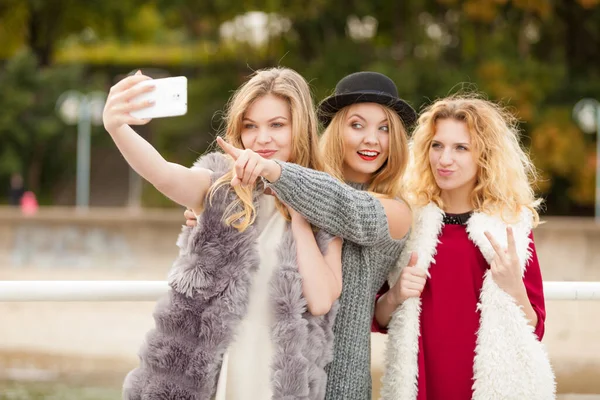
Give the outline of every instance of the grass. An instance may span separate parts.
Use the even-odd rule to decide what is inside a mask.
[[[0,382],[0,400],[121,400],[121,392],[120,388],[106,388],[68,385],[63,383],[52,383],[12,382]]]

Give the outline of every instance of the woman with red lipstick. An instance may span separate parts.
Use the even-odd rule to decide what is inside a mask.
[[[382,382],[382,399],[387,400],[474,400],[505,399],[551,400],[555,398],[555,380],[549,360],[541,341],[544,331],[545,310],[542,281],[532,233],[539,220],[537,209],[540,202],[535,196],[532,187],[536,170],[519,142],[515,119],[495,104],[473,97],[455,97],[437,101],[423,112],[413,136],[413,161],[408,178],[408,190],[414,201],[416,222],[395,270],[390,275],[390,290],[379,298],[376,310],[378,324],[388,327],[386,369]]]
[[[327,384],[326,399],[371,400],[370,351],[370,332],[373,315],[375,296],[400,254],[412,222],[411,212],[406,203],[400,200],[402,196],[401,182],[408,160],[406,129],[416,120],[416,113],[405,101],[399,98],[395,84],[387,76],[374,72],[359,72],[343,78],[336,87],[335,94],[321,102],[318,110],[319,118],[326,128],[320,142],[326,174],[294,164],[265,159],[256,154],[243,159],[237,150],[226,143],[220,142],[221,147],[236,160],[236,176],[243,176],[242,184],[252,184],[257,175],[261,176],[279,199],[303,216],[312,224],[344,240],[342,255],[343,288],[334,328],[335,341],[333,361],[327,367]]]

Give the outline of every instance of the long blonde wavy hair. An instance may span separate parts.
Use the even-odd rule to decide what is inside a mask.
[[[380,104],[386,116],[389,126],[389,146],[388,159],[379,170],[374,173],[366,189],[374,194],[389,198],[402,198],[402,178],[406,170],[408,161],[408,148],[406,128],[397,113],[388,107]],[[351,106],[347,106],[338,111],[334,116],[322,135],[320,146],[324,171],[344,182],[343,170],[345,153],[343,133],[347,123],[348,113]]]
[[[291,113],[292,143],[291,156],[289,160],[285,160],[305,167],[322,170],[318,152],[318,128],[314,105],[309,86],[305,79],[295,71],[287,68],[277,67],[258,71],[233,94],[226,107],[225,118],[226,126],[224,136],[227,142],[240,149],[244,148],[241,137],[244,116],[250,106],[259,98],[266,95],[275,95],[287,102]],[[241,232],[245,230],[255,221],[256,213],[253,201],[253,195],[254,187],[243,187],[239,185],[232,188],[236,194],[236,199],[227,208],[225,214],[225,223],[235,228]],[[221,188],[229,188],[234,174],[233,169],[213,184],[209,192],[209,201],[212,201],[215,191]],[[277,208],[289,220],[289,214],[286,208],[276,199]]]
[[[514,222],[518,219],[521,210],[525,207],[532,211],[535,225],[539,222],[538,208],[542,200],[536,198],[533,187],[537,178],[537,172],[527,153],[522,149],[519,137],[518,122],[514,116],[501,106],[473,95],[467,96],[462,95],[449,97],[435,102],[422,112],[412,138],[412,159],[407,180],[407,185],[413,204],[420,206],[433,202],[443,209],[444,205],[441,196],[441,190],[436,183],[429,161],[429,152],[436,129],[436,122],[443,119],[453,119],[465,123],[469,132],[474,155],[478,168],[476,185],[470,197],[471,205],[475,211],[491,214],[499,214],[505,221]]]

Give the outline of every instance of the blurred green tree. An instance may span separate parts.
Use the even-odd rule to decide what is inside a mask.
[[[39,70],[37,60],[33,54],[23,51],[14,56],[0,71],[0,110],[0,175],[7,175],[14,171],[22,172],[25,176],[28,188],[41,195],[42,201],[47,201],[52,194],[53,184],[60,181],[64,174],[70,175],[68,171],[73,170],[74,160],[71,156],[74,152],[76,137],[75,129],[64,125],[55,112],[56,100],[64,90],[81,88],[81,69],[75,66],[67,67],[49,67]]]
[[[9,59],[22,47],[29,47],[43,65],[86,65],[81,76],[86,82],[91,73],[103,75],[107,83],[137,68],[157,68],[169,74],[188,76],[190,85],[189,114],[181,118],[155,121],[142,131],[166,156],[188,164],[210,144],[222,121],[218,113],[231,93],[255,69],[277,65],[292,67],[309,79],[317,101],[331,93],[336,83],[343,75],[360,70],[376,70],[387,74],[396,81],[401,95],[419,109],[436,98],[471,89],[482,91],[491,99],[509,105],[522,122],[523,138],[545,178],[539,189],[548,200],[549,213],[591,213],[594,193],[592,167],[595,159],[593,137],[582,135],[570,116],[572,105],[582,97],[600,97],[600,0],[415,0],[394,2],[385,0],[218,0],[207,2],[192,0],[163,0],[84,3],[73,0],[4,0],[0,6],[0,58]],[[146,204],[168,204],[153,189],[147,189]],[[0,119],[0,129],[15,131],[13,119]],[[31,74],[44,74],[44,68],[37,68]],[[42,125],[31,124],[30,130],[42,129]]]

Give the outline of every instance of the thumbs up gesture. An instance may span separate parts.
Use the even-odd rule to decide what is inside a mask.
[[[226,142],[222,137],[217,137],[217,143],[223,150],[227,154],[234,160],[234,176],[231,182],[232,186],[242,185],[245,186],[254,184],[260,175],[271,182],[277,181],[281,173],[281,167],[275,161],[263,158],[262,156],[250,149],[239,149]]]
[[[401,305],[406,299],[414,297],[420,297],[421,294],[426,284],[427,274],[424,270],[417,267],[416,266],[418,259],[417,253],[412,252],[411,256],[408,264],[402,271],[399,279],[391,289],[389,293],[393,296],[394,304]]]

